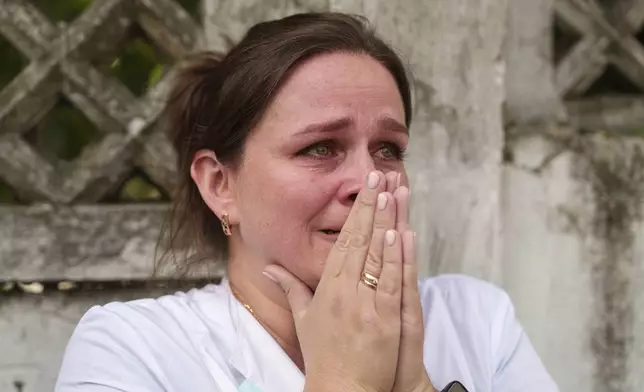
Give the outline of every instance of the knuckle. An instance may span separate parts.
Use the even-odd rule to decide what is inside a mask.
[[[423,320],[422,315],[419,317],[416,315],[403,314],[402,318],[401,316],[401,321],[404,326],[409,329],[414,330],[422,329],[424,324]]]
[[[381,279],[378,286],[378,291],[388,296],[395,297],[396,297],[400,294],[401,290],[400,285],[396,284],[394,281],[387,279]]]
[[[414,301],[413,305],[403,306],[401,314],[401,320],[405,321],[408,324],[424,324],[424,315],[420,301],[418,298],[418,302]]]
[[[369,309],[364,309],[360,311],[359,316],[361,323],[362,323],[371,329],[375,326],[378,325],[380,320],[377,314],[373,311]]]
[[[291,286],[289,285],[283,285],[282,287],[284,291],[285,295],[287,298],[291,298],[293,294],[293,290]]]
[[[340,276],[342,272],[343,267],[342,269],[343,264],[341,263],[327,263],[325,267],[325,270],[323,274],[323,278],[332,279],[336,278]]]
[[[366,246],[369,241],[369,237],[366,235],[360,232],[355,232],[352,236],[351,234],[350,246],[354,248],[362,248]]]
[[[371,207],[375,206],[377,198],[372,194],[374,192],[365,191],[361,193],[360,197],[358,197],[358,202],[360,207]]]
[[[374,229],[380,230],[384,232],[385,230],[393,228],[392,227],[392,225],[385,215],[383,216],[379,214],[375,217],[374,224]]]
[[[349,246],[350,241],[351,237],[350,231],[346,230],[348,231],[344,231],[339,235],[337,240],[335,241],[334,246],[338,252],[346,252]]]
[[[331,316],[335,319],[340,319],[342,316],[344,312],[344,301],[338,296],[333,296],[330,301],[329,308]]]
[[[369,269],[371,271],[379,271],[381,268],[382,262],[382,258],[372,249],[370,249],[366,259],[365,262],[365,269]]]
[[[383,264],[391,264],[393,265],[398,264],[401,262],[398,257],[394,254],[386,252],[385,253],[383,256]]]

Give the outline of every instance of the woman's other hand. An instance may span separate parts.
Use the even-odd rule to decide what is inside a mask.
[[[422,309],[418,288],[418,274],[415,253],[415,234],[410,230],[409,217],[410,193],[408,187],[401,185],[400,174],[392,171],[386,174],[387,187],[386,191],[392,193],[396,202],[396,230],[402,234],[403,246],[403,272],[402,295],[401,324],[401,339],[399,348],[398,363],[393,392],[431,392],[435,391],[427,374],[423,361],[424,329]]]
[[[307,286],[282,267],[275,265],[267,267],[266,272],[278,281],[288,297],[305,363],[307,391],[339,391],[390,392],[394,385],[401,333],[401,312],[403,281],[402,240],[396,229],[396,204],[392,194],[385,191],[387,183],[384,173],[373,172],[368,175],[367,183],[359,193],[346,222],[326,261],[324,272],[314,296]],[[376,289],[362,282],[363,271],[380,278]]]

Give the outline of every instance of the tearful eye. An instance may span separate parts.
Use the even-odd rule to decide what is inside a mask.
[[[324,157],[330,155],[331,152],[329,146],[323,145],[317,145],[316,147],[315,145],[311,152],[312,154],[320,157]]]
[[[384,145],[383,145],[380,150],[383,157],[388,159],[392,159],[396,157],[396,155],[395,153],[390,146]]]
[[[319,142],[308,147],[299,152],[298,155],[310,157],[316,159],[322,159],[329,158],[333,156],[335,152],[333,146],[330,142]]]
[[[384,143],[380,145],[380,146],[377,152],[383,159],[388,160],[404,160],[406,150],[393,143]]]

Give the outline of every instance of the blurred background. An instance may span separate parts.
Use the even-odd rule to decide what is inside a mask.
[[[253,23],[298,12],[331,10],[368,16],[378,31],[404,57],[414,78],[415,108],[408,169],[412,183],[413,213],[423,276],[458,272],[493,282],[508,291],[529,337],[562,390],[644,392],[644,139],[644,0],[308,0],[1,0],[0,5],[0,392],[38,392],[52,390],[65,346],[79,318],[91,305],[159,295],[218,279],[222,266],[181,281],[169,270],[151,280],[158,236],[173,188],[175,172],[173,152],[158,121],[174,66],[188,53],[205,48],[225,53]]]

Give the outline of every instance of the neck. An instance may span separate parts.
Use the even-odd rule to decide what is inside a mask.
[[[246,258],[231,256],[228,263],[228,277],[232,291],[239,301],[250,307],[253,315],[258,321],[278,343],[281,347],[299,368],[304,372],[304,365],[291,310],[285,295],[279,286],[264,276],[261,269],[256,268],[262,263],[252,262]]]

